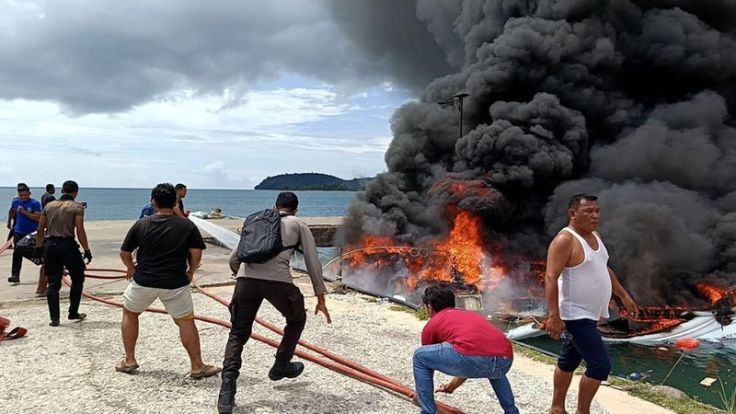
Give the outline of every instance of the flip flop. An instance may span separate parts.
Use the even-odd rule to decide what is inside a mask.
[[[210,365],[203,365],[202,369],[196,372],[192,371],[189,376],[194,379],[200,379],[210,377],[215,375],[219,373],[223,369]]]
[[[125,358],[122,358],[115,366],[115,371],[117,372],[121,372],[130,374],[132,373],[139,368],[139,365],[137,364],[130,366],[126,365],[125,360]]]

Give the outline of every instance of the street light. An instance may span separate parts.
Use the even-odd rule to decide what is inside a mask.
[[[463,103],[465,98],[469,96],[469,94],[460,92],[462,93],[455,94],[452,99],[446,101],[438,102],[438,104],[443,106],[452,105],[456,105],[459,110],[460,114],[459,127],[459,138],[462,138],[463,134]]]

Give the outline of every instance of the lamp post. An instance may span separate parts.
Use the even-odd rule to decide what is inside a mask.
[[[463,134],[463,109],[464,99],[470,95],[466,93],[462,92],[454,95],[452,99],[446,101],[438,102],[439,105],[445,106],[449,105],[453,105],[457,106],[460,114],[459,127],[459,138],[462,138]]]

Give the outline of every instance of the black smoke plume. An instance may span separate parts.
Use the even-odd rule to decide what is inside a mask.
[[[641,303],[661,304],[693,299],[692,282],[706,278],[732,285],[736,282],[736,134],[733,115],[736,103],[736,36],[732,25],[736,18],[736,3],[724,0],[598,0],[497,0],[493,1],[417,0],[411,17],[423,23],[435,42],[432,52],[442,51],[448,72],[430,82],[419,100],[398,108],[391,121],[393,140],[385,156],[388,171],[377,178],[350,208],[343,242],[356,244],[364,234],[388,235],[409,243],[445,234],[451,226],[447,207],[450,203],[483,217],[487,239],[503,242],[506,255],[543,259],[547,242],[566,222],[566,202],[573,193],[588,192],[598,194],[603,215],[600,231],[611,253],[613,268]],[[391,13],[364,13],[359,35],[371,46],[385,38],[384,22]],[[390,52],[398,68],[416,67],[416,80],[443,67],[434,61],[424,69],[413,60],[401,62],[402,56],[415,59],[419,53]],[[469,93],[464,105],[463,136],[458,138],[459,113],[455,107],[437,105],[461,92]],[[471,182],[488,190],[454,194],[444,185],[448,180]],[[354,2],[364,8],[377,3]]]

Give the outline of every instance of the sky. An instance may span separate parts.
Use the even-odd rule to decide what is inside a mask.
[[[1,145],[0,186],[13,186],[20,181],[36,187],[73,178],[83,187],[150,187],[159,182],[184,182],[191,188],[251,188],[267,176],[298,172],[320,172],[348,178],[371,176],[385,170],[384,153],[391,139],[390,118],[396,108],[418,96],[416,85],[398,78],[389,62],[359,44],[344,28],[354,14],[329,1],[226,1],[208,2],[173,0],[144,1],[0,1],[0,141]]]

